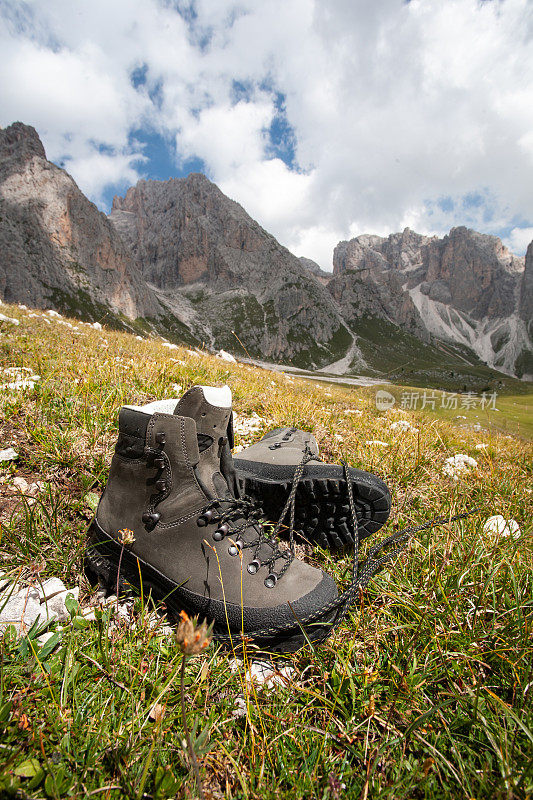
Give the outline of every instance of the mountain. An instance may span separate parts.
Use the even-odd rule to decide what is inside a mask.
[[[203,330],[211,347],[222,348],[270,361],[288,362],[310,368],[326,365],[344,355],[353,339],[331,295],[318,279],[309,272],[301,262],[252,219],[240,205],[227,197],[202,174],[191,174],[185,178],[163,181],[141,180],[122,197],[114,197],[110,220],[132,253],[139,270],[151,289],[167,306],[179,303],[179,312],[193,330]]]
[[[109,220],[84,195],[66,172],[47,160],[43,146],[35,129],[20,122],[0,130],[0,295],[6,302],[19,302],[39,308],[54,308],[80,316],[92,318],[118,317],[131,319],[157,313],[158,302],[146,288],[135,262]]]
[[[348,323],[357,332],[362,320],[367,327],[370,317],[395,325],[425,341],[444,342],[474,353],[489,366],[520,377],[533,377],[533,347],[531,341],[531,330],[533,283],[533,246],[529,247],[526,261],[511,254],[498,237],[478,233],[463,227],[458,227],[442,238],[423,236],[408,229],[385,237],[364,235],[340,243],[335,247],[333,277],[328,286]]]
[[[82,194],[69,173],[48,161],[37,132],[29,126],[17,122],[0,132],[0,299],[43,308],[52,308],[81,317],[205,347],[337,374],[354,373],[389,377],[405,384],[482,389],[505,378],[498,370],[525,377],[532,377],[533,243],[524,261],[512,255],[497,238],[456,227],[444,238],[422,236],[408,229],[388,237],[363,235],[335,247],[333,274],[325,272],[311,259],[297,258],[202,174],[164,181],[141,180],[122,197],[115,197],[109,218]]]

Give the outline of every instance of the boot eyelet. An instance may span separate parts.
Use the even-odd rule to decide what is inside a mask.
[[[247,567],[247,571],[251,574],[253,575],[257,573],[260,567],[260,563],[257,559],[253,559]]]
[[[160,480],[156,482],[155,487],[156,488],[158,492],[162,493],[166,491],[167,489],[167,482],[164,480]]]
[[[155,434],[155,439],[156,443],[163,445],[166,443],[166,434],[163,432],[159,432]]]
[[[228,553],[232,556],[237,556],[241,550],[242,546],[242,542],[238,539],[237,539],[234,544],[231,544],[228,549]]]
[[[155,458],[153,462],[153,466],[154,468],[159,470],[164,469],[165,465],[165,461],[164,458],[160,457],[159,458]]]
[[[201,515],[197,520],[197,525],[201,527],[207,526],[211,521],[213,519],[214,513],[212,509],[209,509]]]
[[[270,573],[265,579],[264,581],[264,585],[268,588],[273,588],[276,584],[277,583],[278,577],[275,573]]]
[[[142,515],[142,521],[146,526],[151,527],[155,527],[155,526],[159,520],[161,515],[157,512],[144,512]]]
[[[221,541],[224,539],[224,535],[222,531],[220,529],[216,529],[213,533],[212,536],[213,540],[218,541],[216,542]]]

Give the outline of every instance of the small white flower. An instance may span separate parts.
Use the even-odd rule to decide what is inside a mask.
[[[475,449],[479,451],[484,450],[488,448],[488,444],[484,443],[479,443],[475,445]]]

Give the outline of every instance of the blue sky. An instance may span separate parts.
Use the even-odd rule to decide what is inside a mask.
[[[66,167],[81,187],[103,210],[139,178],[168,179],[201,170],[297,255],[307,255],[328,269],[336,242],[366,232],[384,235],[408,226],[422,233],[440,235],[461,224],[501,236],[515,253],[523,253],[533,234],[533,6],[525,0],[379,0],[240,0],[112,0],[79,4],[66,0],[0,0],[0,125],[20,120],[38,128],[50,159]]]

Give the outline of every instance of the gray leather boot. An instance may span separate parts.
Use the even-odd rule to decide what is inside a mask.
[[[119,562],[121,577],[147,594],[164,601],[171,616],[182,610],[214,622],[214,637],[238,646],[241,632],[264,649],[289,653],[311,640],[325,638],[340,612],[336,585],[328,575],[295,558],[290,549],[280,550],[269,526],[263,526],[263,512],[257,504],[240,497],[228,439],[231,416],[231,393],[228,387],[219,388],[195,386],[178,401],[159,401],[143,407],[123,407],[119,416],[119,433],[108,481],[91,528],[86,560],[87,570],[114,592]],[[125,530],[133,531],[134,541],[128,548],[122,545]]]
[[[305,460],[303,471],[297,485],[295,511],[296,527],[302,530],[306,539],[315,544],[333,549],[339,549],[354,543],[349,500],[346,488],[346,473],[342,466],[322,463],[316,440],[311,433],[293,428],[278,428],[267,433],[260,441],[235,455],[234,462],[242,490],[262,505],[267,517],[277,519],[291,491],[296,468]],[[390,493],[385,483],[374,475],[351,467],[348,469],[358,521],[358,536],[360,541],[376,531],[388,520],[391,504]]]

